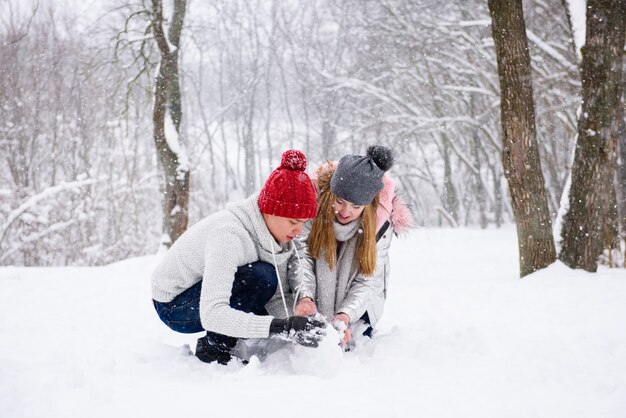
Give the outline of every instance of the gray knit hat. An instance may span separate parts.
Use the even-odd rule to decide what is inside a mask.
[[[340,198],[350,202],[356,205],[366,205],[371,203],[376,195],[382,190],[383,186],[382,178],[385,172],[390,169],[393,164],[393,156],[390,148],[376,145],[368,147],[367,152],[365,156],[350,154],[343,156],[340,160],[330,182],[331,191]]]

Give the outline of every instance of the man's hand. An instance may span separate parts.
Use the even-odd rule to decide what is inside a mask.
[[[303,297],[305,298],[300,299],[297,304],[293,313],[297,316],[308,316],[313,315],[317,313],[317,308],[315,303],[312,299],[308,297]]]
[[[290,339],[301,345],[308,347],[317,347],[322,338],[326,335],[325,328],[325,323],[305,316],[292,316],[286,319],[273,319],[270,325],[270,334],[284,334]]]

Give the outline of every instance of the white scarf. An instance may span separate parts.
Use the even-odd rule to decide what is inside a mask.
[[[320,258],[316,262],[317,290],[316,298],[318,311],[328,319],[332,319],[345,297],[350,285],[356,276],[358,269],[358,264],[356,258],[356,245],[359,238],[357,234],[360,230],[361,224],[360,219],[354,221],[344,225],[334,221],[333,224],[336,240],[340,246],[336,260],[336,266],[332,271],[326,261],[325,251],[322,253]]]

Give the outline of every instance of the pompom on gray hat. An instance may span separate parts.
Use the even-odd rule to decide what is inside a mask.
[[[331,191],[340,198],[359,206],[370,204],[383,187],[382,176],[393,166],[393,155],[391,149],[387,147],[378,145],[368,147],[366,156],[350,154],[343,156],[340,160],[330,182]]]

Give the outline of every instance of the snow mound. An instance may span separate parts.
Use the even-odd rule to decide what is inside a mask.
[[[317,348],[309,348],[298,345],[294,347],[293,353],[290,356],[290,360],[291,366],[295,374],[302,375],[307,375],[328,378],[335,376],[340,371],[343,357],[343,351],[339,345],[341,337],[338,331],[332,325],[327,324],[325,330],[327,334],[322,340]]]

